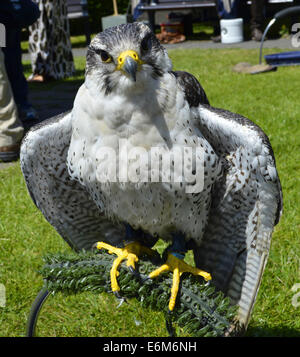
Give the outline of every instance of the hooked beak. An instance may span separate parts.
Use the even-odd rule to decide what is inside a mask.
[[[123,70],[130,75],[134,82],[136,82],[136,74],[138,66],[138,64],[135,60],[128,56],[127,58],[126,56],[125,62],[123,66]]]
[[[135,51],[129,50],[130,51],[126,51],[122,52],[118,58],[118,64],[117,69],[123,71],[128,74],[133,81],[136,82],[136,74],[138,69],[138,65],[143,63],[139,58],[137,53]]]

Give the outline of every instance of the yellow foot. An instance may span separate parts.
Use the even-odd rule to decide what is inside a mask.
[[[113,263],[112,267],[110,271],[111,285],[112,291],[115,293],[120,290],[117,280],[117,276],[119,275],[118,268],[123,260],[127,260],[126,265],[133,270],[135,269],[135,264],[138,260],[138,256],[144,253],[149,255],[153,255],[153,250],[147,247],[143,246],[138,242],[134,242],[127,245],[123,248],[119,248],[115,247],[103,242],[98,242],[96,245],[97,249],[106,249],[111,254],[116,254],[117,256]]]
[[[182,260],[176,257],[170,253],[168,253],[168,257],[166,263],[160,267],[149,274],[149,278],[154,278],[158,276],[162,273],[168,271],[173,271],[173,279],[171,291],[171,296],[169,302],[169,310],[172,311],[174,309],[178,292],[180,280],[180,276],[185,272],[188,272],[193,274],[202,276],[206,281],[211,280],[211,275],[208,273],[197,268],[191,266],[187,264]]]

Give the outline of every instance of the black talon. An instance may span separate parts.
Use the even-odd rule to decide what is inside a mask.
[[[140,278],[140,275],[138,271],[131,266],[129,266],[129,269],[130,273],[139,278]]]
[[[119,291],[114,291],[113,293],[118,300],[125,299],[120,295]]]
[[[115,291],[113,292],[115,296],[119,301],[119,303],[117,307],[118,308],[125,302],[127,302],[126,298],[121,296],[119,292],[120,291]]]
[[[143,276],[145,277],[141,277],[141,283],[143,284],[147,284],[147,285],[151,284],[153,280],[148,276]]]

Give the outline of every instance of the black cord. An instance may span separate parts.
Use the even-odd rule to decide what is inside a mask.
[[[49,295],[50,294],[45,285],[40,291],[37,296],[32,305],[31,308],[28,318],[26,333],[26,337],[34,337],[35,333],[35,329],[39,313],[41,309],[43,304]]]

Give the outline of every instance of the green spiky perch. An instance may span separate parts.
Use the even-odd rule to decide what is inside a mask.
[[[213,286],[208,286],[193,276],[188,274],[183,276],[179,295],[177,299],[176,308],[172,314],[172,322],[183,328],[192,337],[210,337],[227,335],[232,328],[238,307],[230,305],[229,300],[220,292],[216,292]],[[49,255],[44,258],[45,264],[40,271],[45,281],[48,291],[53,292],[60,292],[71,294],[87,291],[98,293],[111,291],[110,280],[110,270],[115,257],[104,251],[95,253],[87,252]],[[158,266],[150,261],[148,257],[141,257],[138,268],[141,279],[131,273],[124,263],[120,266],[118,281],[122,294],[126,299],[136,298],[142,306],[161,311],[167,311],[170,289],[172,282],[171,274],[167,273],[154,280],[145,278]],[[230,334],[236,334],[236,328]]]

